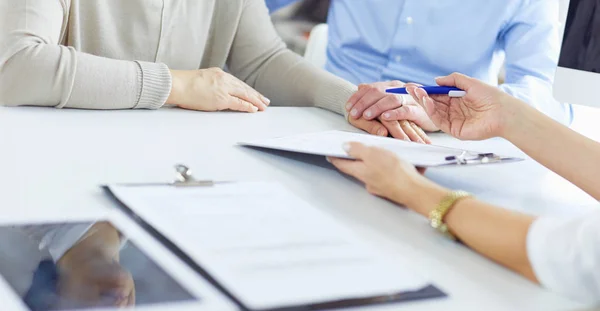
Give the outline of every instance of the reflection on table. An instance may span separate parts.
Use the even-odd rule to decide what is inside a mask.
[[[0,248],[11,251],[0,254],[0,273],[23,300],[26,305],[33,311],[85,309],[102,307],[107,308],[120,308],[161,303],[189,301],[195,299],[161,268],[122,235],[117,228],[107,222],[87,223],[52,224],[0,227]],[[56,251],[64,247],[64,253]]]

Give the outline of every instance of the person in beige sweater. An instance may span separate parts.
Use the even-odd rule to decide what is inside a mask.
[[[356,86],[311,65],[286,48],[274,29],[263,0],[0,0],[0,104],[10,106],[44,106],[89,109],[157,109],[167,104],[187,109],[206,111],[233,110],[249,112],[264,110],[271,103],[290,106],[313,106],[344,114],[344,106],[352,94],[357,90]],[[397,121],[383,124],[379,121],[353,120],[354,125],[373,134],[392,134],[401,127]]]

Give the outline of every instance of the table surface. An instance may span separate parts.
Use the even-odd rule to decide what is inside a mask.
[[[412,212],[368,194],[361,184],[338,173],[322,157],[282,154],[259,151],[236,146],[237,141],[327,130],[355,130],[339,116],[317,108],[271,108],[266,112],[249,115],[237,113],[205,113],[171,109],[155,111],[98,111],[58,110],[43,108],[0,108],[0,199],[0,223],[55,220],[59,221],[85,219],[117,214],[118,223],[127,224],[128,219],[115,212],[114,206],[99,188],[99,184],[129,182],[170,181],[173,176],[173,164],[183,163],[192,168],[197,178],[246,181],[276,181],[293,190],[298,196],[338,219],[392,258],[408,258],[420,272],[449,294],[449,298],[404,304],[405,310],[518,310],[580,310],[586,307],[547,291],[461,245],[446,240],[431,229],[423,218]],[[531,160],[519,163],[457,168],[430,169],[426,176],[449,188],[466,190],[487,201],[520,211],[535,214],[580,212],[594,207],[596,201],[566,181]],[[158,262],[172,267],[170,272],[207,298],[200,305],[207,310],[232,307],[167,251],[137,228],[131,228],[132,232],[145,251],[159,258]],[[437,144],[508,155],[525,156],[505,140],[498,139],[481,142],[460,142],[443,134],[433,134],[432,139]],[[15,297],[4,283],[0,289],[0,302]],[[380,310],[396,310],[398,305],[376,307]]]

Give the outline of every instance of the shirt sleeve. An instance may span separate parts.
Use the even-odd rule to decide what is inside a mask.
[[[553,291],[585,303],[600,303],[600,225],[600,211],[589,214],[567,218],[542,217],[535,221],[529,231],[527,239],[527,248],[529,260],[538,279],[543,286]]]
[[[158,109],[165,103],[171,88],[171,77],[168,67],[163,64],[120,60],[105,58],[76,51],[73,47],[61,45],[67,30],[69,6],[69,0],[5,0],[0,3],[0,104],[12,106],[44,106],[92,109],[122,109],[135,108]]]
[[[570,125],[572,118],[571,105],[560,103],[553,98],[553,84],[560,51],[560,39],[559,4],[558,0],[523,0],[521,6],[505,27],[499,38],[504,46],[504,50],[506,54],[506,76],[505,83],[500,87],[507,93],[523,100],[554,119],[566,125]]]
[[[29,225],[23,227],[23,231],[28,235],[30,239],[37,243],[40,250],[47,250],[50,254],[54,262],[58,261],[61,257],[81,239],[89,231],[93,224],[89,223],[85,223],[83,224],[67,224],[45,225]]]
[[[268,8],[271,13],[276,11],[282,8],[291,4],[300,1],[298,0],[265,0],[266,4]]]
[[[285,45],[276,32],[269,17],[267,8],[263,0],[245,0],[242,14],[227,63],[227,66],[231,73],[270,99],[273,105],[298,106],[317,106],[341,114],[345,112],[344,106],[349,98],[358,89],[355,85],[311,64],[298,55],[287,49]]]

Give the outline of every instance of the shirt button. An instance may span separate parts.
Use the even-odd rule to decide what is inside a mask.
[[[407,17],[406,19],[406,23],[409,25],[413,24],[414,20],[412,17]]]
[[[402,60],[402,56],[397,56],[394,58],[396,62],[400,62]]]

